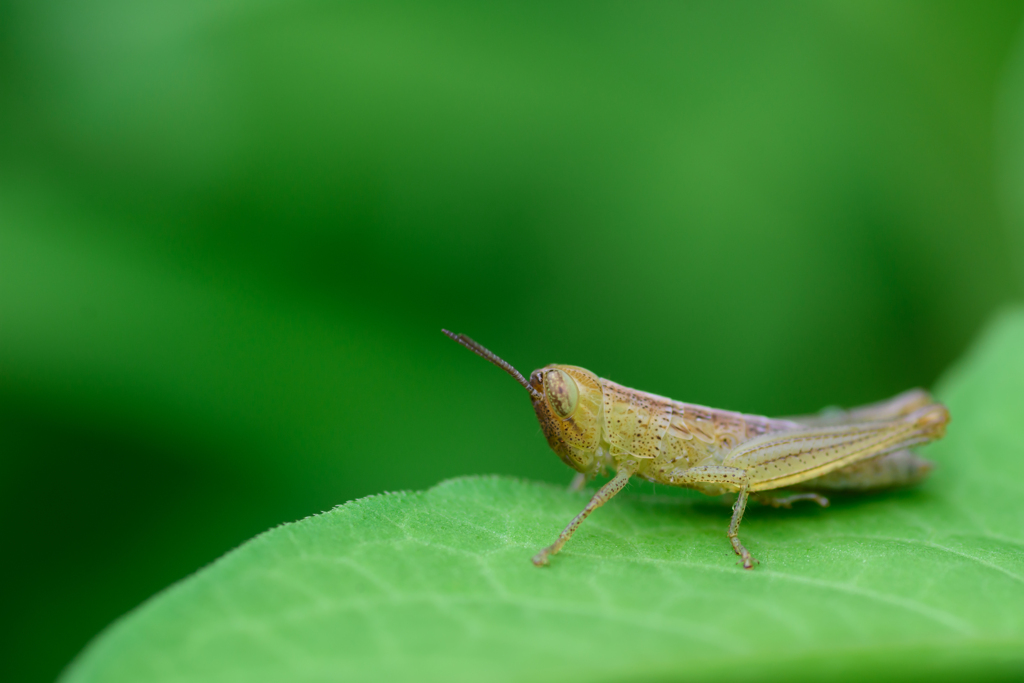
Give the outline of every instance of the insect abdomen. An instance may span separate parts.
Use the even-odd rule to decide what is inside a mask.
[[[853,464],[822,476],[808,480],[793,488],[823,491],[864,491],[909,486],[921,481],[934,469],[934,464],[930,461],[920,457],[909,450],[904,449]]]

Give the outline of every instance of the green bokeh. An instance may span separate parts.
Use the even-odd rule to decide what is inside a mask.
[[[473,335],[525,371],[554,361],[580,364],[621,383],[695,402],[775,415],[872,400],[932,381],[963,349],[993,308],[1022,294],[1020,229],[1005,216],[996,107],[1023,13],[1020,3],[575,4],[175,2],[20,2],[0,3],[0,491],[5,545],[1,680],[49,680],[104,625],[157,590],[265,528],[377,491],[427,487],[443,478],[488,471],[561,482],[569,475],[544,444],[521,388],[438,333],[442,326]]]

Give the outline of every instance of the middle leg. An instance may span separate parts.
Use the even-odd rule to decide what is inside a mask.
[[[728,536],[734,550],[741,558],[744,569],[752,569],[755,561],[750,553],[741,542],[738,537],[738,531],[741,520],[745,510],[748,494],[746,484],[739,492],[735,503],[733,507],[733,512],[728,532]]]
[[[699,466],[673,473],[673,484],[708,484],[720,486],[724,488],[738,491],[737,499],[733,507],[733,512],[728,531],[728,537],[735,552],[740,556],[744,569],[752,569],[756,561],[739,539],[738,532],[747,502],[749,481],[746,471],[742,469],[723,466]]]

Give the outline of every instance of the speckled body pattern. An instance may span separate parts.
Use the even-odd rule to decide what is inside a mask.
[[[930,472],[931,464],[906,448],[940,438],[948,420],[948,411],[922,390],[913,390],[886,402],[850,411],[833,411],[830,415],[789,418],[771,418],[689,404],[621,386],[576,366],[552,365],[534,373],[530,382],[542,388],[544,375],[558,369],[571,377],[581,389],[577,412],[565,419],[553,413],[544,399],[534,400],[534,407],[550,446],[566,463],[589,478],[606,469],[616,471],[620,462],[635,462],[634,475],[661,484],[689,487],[713,496],[742,488],[728,476],[718,481],[694,481],[686,477],[686,471],[696,467],[724,467],[742,469],[748,473],[750,492],[787,488],[834,490],[866,490],[916,483]]]
[[[915,484],[925,477],[933,466],[908,449],[943,437],[949,418],[948,410],[922,389],[911,390],[886,401],[847,411],[832,409],[817,415],[788,418],[770,418],[690,404],[624,387],[577,366],[553,364],[533,372],[528,380],[509,364],[464,335],[445,334],[506,371],[527,390],[548,443],[566,464],[577,470],[580,483],[608,470],[615,474],[551,544],[532,559],[537,566],[545,565],[564,545],[586,517],[624,488],[633,475],[661,484],[691,488],[709,495],[737,493],[728,534],[731,545],[748,570],[756,562],[737,536],[748,498],[777,507],[790,507],[794,501],[806,499],[827,507],[829,501],[819,493],[838,490],[859,491]],[[781,497],[762,493],[776,490],[789,493]]]

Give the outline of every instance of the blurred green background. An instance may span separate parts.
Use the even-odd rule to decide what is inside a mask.
[[[505,376],[440,335],[441,326],[470,334],[526,372],[551,362],[580,364],[621,383],[685,400],[757,413],[782,414],[874,400],[935,380],[998,305],[1020,298],[1024,286],[1018,179],[1024,177],[1024,136],[1014,52],[1024,11],[1021,3],[651,3],[513,4],[77,0],[0,3],[0,499],[3,539],[0,680],[47,681],[102,627],[160,589],[270,526],[383,490],[426,487],[448,476],[495,472],[566,482],[572,474],[546,449],[524,392]]]

